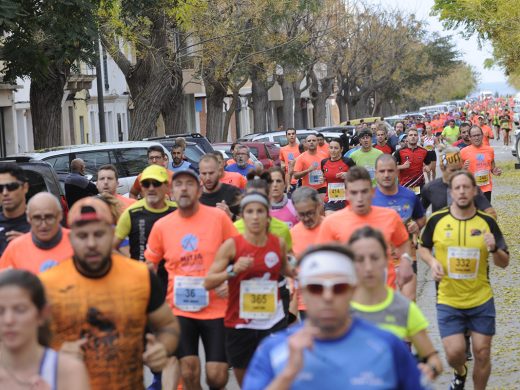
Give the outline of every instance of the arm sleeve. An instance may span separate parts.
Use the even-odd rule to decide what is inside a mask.
[[[508,248],[502,233],[498,225],[494,219],[490,216],[487,219],[488,224],[490,228],[490,231],[494,236],[496,244],[496,247],[503,250],[507,252]]]
[[[146,260],[147,260],[157,265],[164,257],[164,248],[162,240],[162,234],[157,223],[153,226],[148,238],[147,245],[146,249],[144,253]]]
[[[14,246],[12,242],[11,245],[8,245],[0,258],[0,270],[2,270],[10,268],[14,268],[13,258],[11,254],[11,250],[12,250]]]
[[[89,181],[86,188],[89,194],[93,195],[97,195],[99,193],[97,188],[95,184]]]
[[[428,328],[429,324],[427,320],[424,315],[415,302],[410,302],[410,306],[409,308],[407,325],[408,337],[411,337],[415,335],[419,332]]]
[[[397,152],[394,152],[393,156],[396,161],[400,166],[401,164],[401,157],[399,151],[395,151]]]
[[[334,235],[329,226],[329,225],[328,221],[324,221],[321,223],[316,243],[317,244],[328,243],[336,241]]]
[[[270,363],[269,354],[270,350],[267,345],[267,338],[261,344],[254,354],[246,372],[242,388],[244,390],[261,390],[267,388],[270,383],[275,379],[275,373]]]
[[[131,222],[130,215],[128,209],[126,209],[122,214],[119,219],[116,226],[115,233],[115,234],[117,238],[122,240],[126,238],[129,234],[131,229]]]
[[[141,175],[137,176],[131,188],[130,192],[136,195],[140,194],[141,190],[141,186],[139,181],[140,177],[140,176]]]
[[[398,214],[394,210],[393,215],[393,222],[394,230],[392,234],[392,244],[396,247],[398,247],[405,243],[409,239],[409,235],[405,225],[404,224]]]
[[[425,227],[419,239],[419,243],[424,247],[431,249],[433,248],[433,241],[434,223],[431,217],[430,217],[427,222]]]
[[[343,157],[343,160],[346,165],[350,167],[352,167],[356,165],[354,161],[349,157]]]
[[[478,188],[478,192],[475,198],[474,199],[475,204],[477,208],[478,209],[483,211],[492,207],[491,203],[489,201],[484,195],[480,189],[481,188]]]
[[[161,282],[153,271],[149,270],[150,286],[150,294],[149,301],[147,307],[147,313],[150,313],[158,309],[164,303],[164,299]]]
[[[430,183],[427,183],[421,191],[421,200],[424,211],[425,210],[429,207],[431,203],[430,196]]]
[[[412,214],[412,218],[415,220],[421,218],[425,215],[425,211],[421,202],[419,198],[417,196],[415,197],[415,201],[414,208]]]
[[[301,158],[301,154],[296,160],[295,162],[294,169],[295,172],[299,172],[304,170],[303,163],[303,158]]]

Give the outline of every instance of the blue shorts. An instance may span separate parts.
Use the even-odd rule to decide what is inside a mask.
[[[495,321],[496,313],[493,297],[485,303],[477,307],[466,309],[460,309],[442,304],[437,304],[437,318],[440,335],[443,338],[456,334],[463,334],[468,330],[485,335],[492,336],[495,334]]]

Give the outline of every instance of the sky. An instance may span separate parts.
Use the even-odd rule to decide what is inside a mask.
[[[469,40],[463,39],[458,32],[451,30],[444,30],[442,25],[437,16],[429,16],[434,0],[367,0],[368,3],[381,5],[385,8],[395,9],[396,8],[409,13],[414,13],[418,19],[427,21],[429,26],[429,30],[438,32],[441,36],[452,35],[457,49],[460,51],[462,59],[474,67],[479,74],[479,89],[496,89],[503,93],[512,93],[515,91],[507,84],[507,80],[502,70],[498,68],[490,69],[484,69],[484,59],[492,57],[492,49],[490,43],[484,43],[482,48],[479,48],[477,38],[472,36]]]

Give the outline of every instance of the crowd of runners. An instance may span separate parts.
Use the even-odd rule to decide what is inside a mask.
[[[25,200],[29,186],[23,170],[14,164],[0,163],[0,389],[200,389],[203,381],[211,389],[225,389],[232,371],[242,389],[430,389],[443,371],[453,370],[450,389],[463,389],[468,375],[472,375],[475,390],[485,389],[491,373],[491,344],[495,329],[495,307],[488,272],[490,265],[506,268],[510,257],[492,205],[493,177],[501,174],[488,139],[502,137],[507,146],[513,125],[508,99],[479,101],[459,112],[439,113],[423,120],[405,119],[390,132],[383,122],[359,125],[354,136],[326,142],[323,137],[311,134],[300,144],[293,129],[286,129],[288,144],[280,149],[281,166],[265,171],[248,160],[248,147],[236,144],[232,161],[224,161],[220,153],[208,153],[201,159],[198,172],[183,160],[183,144],[175,145],[175,162],[168,162],[162,148],[152,147],[148,150],[149,165],[137,178],[129,198],[117,194],[118,172],[113,165],[100,166],[96,184],[98,196],[82,173],[83,161],[73,160],[74,171],[65,183],[71,208],[65,220],[59,200],[45,191]],[[438,328],[447,361],[443,361],[434,345],[427,320],[416,302],[417,261],[426,262],[436,283]],[[468,372],[467,361],[473,359],[473,372]]]

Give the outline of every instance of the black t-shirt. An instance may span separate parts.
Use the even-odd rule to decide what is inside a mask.
[[[443,182],[442,178],[438,178],[426,184],[421,191],[421,195],[422,203],[425,209],[431,204],[432,206],[432,212],[435,212],[450,205],[451,205],[451,198],[449,195],[449,191],[448,184]],[[483,194],[479,187],[478,189],[478,193],[474,200],[476,208],[482,211],[492,207],[488,199]]]
[[[216,204],[220,202],[225,201],[234,217],[239,214],[239,205],[241,194],[240,189],[234,186],[225,183],[221,183],[221,187],[217,192],[209,193],[203,192],[199,202],[207,206],[216,207]]]
[[[31,227],[27,220],[27,217],[25,213],[17,218],[6,218],[2,212],[0,212],[0,256],[2,255],[6,248],[8,244],[6,237],[6,233],[12,231],[16,231],[26,233],[30,231]]]

